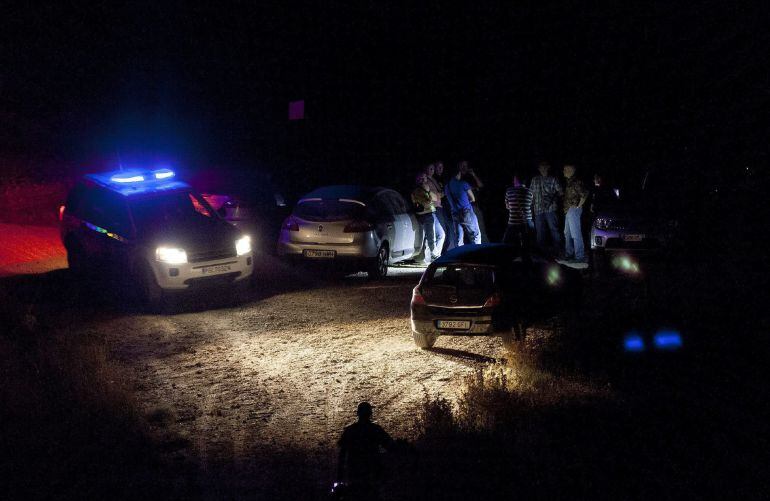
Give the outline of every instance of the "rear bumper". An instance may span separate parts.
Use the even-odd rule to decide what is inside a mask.
[[[627,231],[609,230],[601,230],[593,226],[590,233],[590,248],[593,250],[598,250],[647,253],[659,251],[663,243],[662,239],[656,234],[632,233]],[[627,240],[628,235],[644,235],[640,241],[633,241]]]
[[[509,330],[508,323],[488,312],[481,312],[477,314],[465,312],[459,313],[455,315],[451,314],[441,315],[432,314],[427,309],[422,311],[416,311],[413,309],[411,315],[411,325],[412,331],[425,335],[474,336],[488,336],[497,334]],[[467,329],[448,329],[438,328],[438,321],[469,321],[471,326]]]
[[[284,256],[293,257],[310,261],[333,261],[337,259],[366,259],[376,257],[378,250],[378,246],[373,238],[363,238],[359,241],[347,244],[302,243],[292,242],[284,239],[282,235],[277,244],[277,252],[279,256]],[[327,251],[334,251],[336,257],[330,258],[319,258],[307,257],[305,250],[312,251],[318,250]]]

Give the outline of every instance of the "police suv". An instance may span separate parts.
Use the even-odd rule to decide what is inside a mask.
[[[62,241],[66,249],[69,266],[75,273],[92,273],[107,279],[128,278],[143,302],[152,309],[159,306],[167,293],[204,285],[245,283],[253,270],[253,258],[250,237],[220,218],[208,203],[187,184],[176,179],[173,171],[168,169],[150,170],[125,170],[86,175],[73,187],[60,211]]]

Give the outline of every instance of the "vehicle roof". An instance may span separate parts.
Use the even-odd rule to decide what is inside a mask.
[[[130,170],[119,170],[88,174],[82,177],[87,184],[92,183],[126,197],[130,197],[191,190],[191,185],[175,179],[175,174],[167,169],[153,170],[132,169]],[[115,181],[115,178],[127,179],[140,176],[145,179],[140,181],[121,182]],[[154,174],[161,171],[171,173],[171,177],[156,179]]]
[[[355,185],[333,185],[318,188],[304,195],[300,200],[311,199],[328,199],[332,200],[347,199],[365,202],[371,199],[379,193],[383,191],[394,191],[390,189],[382,187],[378,187]]]
[[[461,263],[465,264],[496,265],[510,263],[521,256],[521,250],[516,246],[497,243],[490,243],[486,244],[470,244],[455,248],[445,253],[434,262],[438,265]],[[539,261],[543,257],[536,255],[532,255],[533,261]]]

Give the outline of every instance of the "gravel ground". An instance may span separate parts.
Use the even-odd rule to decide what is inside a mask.
[[[277,285],[265,283],[239,306],[167,315],[125,315],[91,325],[92,329],[105,336],[113,357],[123,366],[144,412],[155,425],[162,440],[169,442],[169,454],[192,460],[208,473],[200,478],[215,479],[220,475],[235,476],[245,492],[268,486],[282,464],[264,465],[268,458],[259,451],[271,450],[272,461],[284,454],[297,454],[305,458],[301,463],[315,488],[322,489],[332,482],[337,440],[344,426],[353,420],[356,403],[368,399],[375,407],[375,418],[396,437],[413,438],[412,418],[425,394],[455,399],[461,377],[505,353],[498,338],[441,338],[432,353],[415,348],[409,325],[409,300],[422,268],[401,268],[381,281],[368,281],[364,276],[351,276],[320,283],[299,285],[308,289],[292,291],[292,279],[283,276],[280,293],[263,291]]]

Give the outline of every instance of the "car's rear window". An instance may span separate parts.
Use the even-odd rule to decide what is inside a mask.
[[[491,288],[495,281],[495,271],[493,267],[489,266],[461,265],[447,265],[436,267],[432,274],[427,280],[427,284],[431,286],[450,286],[458,288],[472,289]]]
[[[306,200],[299,203],[294,210],[294,215],[302,219],[310,221],[337,221],[353,219],[363,216],[364,211],[364,206],[358,203],[354,202],[335,200]]]

